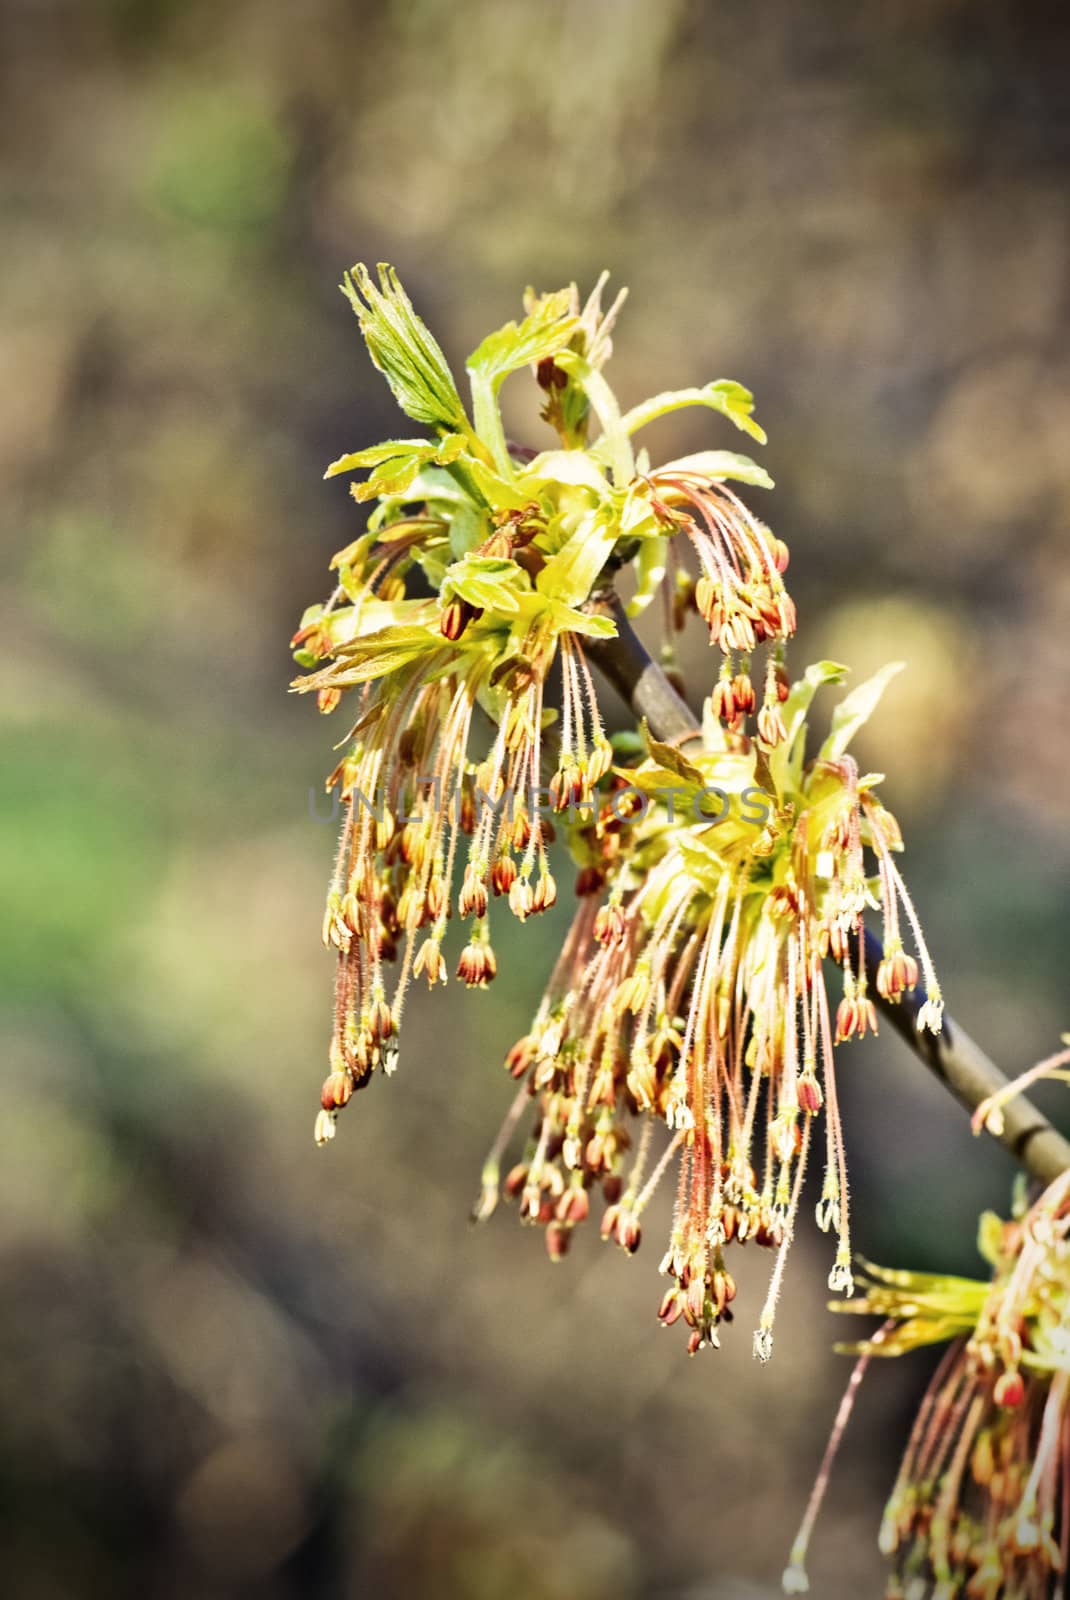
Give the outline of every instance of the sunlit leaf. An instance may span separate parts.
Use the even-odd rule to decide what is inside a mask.
[[[383,374],[402,409],[414,420],[439,429],[470,434],[470,424],[443,352],[422,320],[418,317],[393,268],[383,263],[378,266],[379,285],[375,284],[365,264],[358,263],[340,285],[356,313],[372,361]]]
[[[656,594],[665,576],[668,545],[668,539],[663,536],[644,538],[634,562],[637,582],[636,592],[627,605],[626,610],[628,617],[635,617],[645,610]]]
[[[470,375],[489,381],[496,391],[506,376],[522,367],[536,362],[563,349],[579,328],[579,319],[570,314],[571,292],[565,289],[541,297],[531,312],[519,323],[512,321],[487,336],[469,357],[466,365]]]
[[[627,433],[631,434],[662,416],[686,407],[705,406],[717,410],[727,417],[739,428],[761,443],[767,442],[765,432],[753,419],[754,400],[751,392],[734,380],[717,380],[699,388],[693,388],[664,392],[638,405],[624,415],[622,423]]]
[[[659,472],[691,472],[715,479],[733,479],[755,486],[770,488],[774,487],[773,481],[765,469],[746,455],[734,452],[709,450],[695,453],[672,461],[659,468]]]
[[[371,468],[369,479],[351,487],[351,494],[359,502],[377,498],[401,495],[408,490],[423,468],[429,464],[448,465],[457,459],[465,446],[465,438],[452,432],[438,442],[425,440],[405,440],[391,441],[343,456],[330,465],[324,475],[327,479],[348,472]]]
[[[546,562],[536,581],[539,592],[568,605],[575,605],[587,599],[596,580],[609,558],[617,539],[617,528],[593,515],[584,519],[562,548]]]
[[[529,589],[530,581],[525,572],[514,562],[506,558],[479,557],[469,554],[447,567],[441,586],[442,601],[446,603],[455,598],[464,600],[482,610],[492,610],[498,613],[514,614],[519,608],[518,591]]]
[[[906,665],[902,662],[891,662],[850,692],[833,711],[829,734],[820,749],[819,760],[837,760],[843,755],[860,727],[869,719],[879,702],[887,685]]]

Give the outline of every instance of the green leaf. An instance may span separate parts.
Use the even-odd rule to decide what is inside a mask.
[[[902,662],[892,662],[850,692],[836,708],[832,717],[830,731],[819,752],[819,759],[832,761],[840,758],[861,726],[869,719],[879,702],[887,685],[906,665]]]
[[[637,584],[636,592],[626,606],[626,611],[629,618],[639,615],[651,602],[665,576],[668,545],[667,536],[643,538],[634,562]]]
[[[441,586],[441,597],[444,604],[457,597],[482,610],[511,615],[515,614],[519,608],[517,591],[527,589],[530,581],[518,564],[507,558],[480,557],[469,554],[447,567]]]
[[[777,787],[782,795],[791,787],[797,787],[801,773],[804,754],[804,738],[807,712],[817,690],[825,683],[842,682],[847,668],[841,664],[824,659],[807,667],[803,677],[792,685],[782,713],[787,736],[772,752],[769,758],[770,769]]]
[[[769,763],[768,756],[756,740],[753,747],[755,767],[755,780],[758,786],[772,798],[775,804],[779,806],[779,796]]]
[[[331,463],[324,474],[324,478],[330,478],[345,472],[372,468],[389,460],[424,450],[434,450],[437,446],[425,439],[410,440],[388,440],[342,457]]]
[[[650,754],[662,767],[678,777],[701,788],[705,781],[703,775],[675,746],[655,740],[650,734],[644,718],[642,728]]]
[[[467,365],[471,386],[476,433],[491,455],[495,469],[507,483],[511,483],[515,474],[506,443],[497,397],[502,382],[509,373],[531,362],[561,351],[579,327],[578,319],[569,314],[570,293],[565,289],[542,298],[531,313],[519,324],[512,322],[488,336],[470,356]]]
[[[548,560],[536,578],[536,587],[541,594],[570,606],[580,604],[588,598],[595,581],[609,558],[617,538],[617,528],[608,524],[595,513],[584,518],[559,551]]]
[[[489,506],[495,510],[521,510],[532,501],[531,488],[525,489],[515,484],[512,466],[508,465],[508,475],[504,476],[473,457],[468,464],[469,473],[477,489]]]
[[[761,443],[767,442],[764,430],[751,418],[754,407],[753,394],[742,385],[732,380],[718,380],[701,387],[664,392],[642,403],[625,414],[621,422],[629,435],[654,420],[673,411],[692,406],[707,406],[724,414],[739,428]]]
[[[708,450],[691,454],[668,463],[659,468],[659,472],[680,471],[698,473],[712,479],[734,479],[754,486],[773,488],[774,482],[764,468],[745,455],[733,452]]]
[[[338,663],[333,667],[308,679],[297,680],[293,687],[303,690],[325,686],[343,687],[376,679],[407,665],[421,655],[431,651],[449,650],[449,646],[440,636],[423,626],[387,626],[376,632],[365,634],[338,646]]]
[[[451,556],[455,560],[460,559],[471,551],[487,537],[489,531],[487,515],[469,499],[463,498],[457,502],[449,518],[449,543]]]
[[[389,441],[341,457],[329,466],[323,477],[330,478],[348,472],[372,468],[369,478],[364,483],[352,485],[351,492],[358,502],[400,495],[409,489],[423,468],[429,464],[448,465],[457,459],[467,442],[461,434],[449,433],[439,442],[424,440],[405,440]]]
[[[377,288],[366,266],[358,262],[340,285],[356,313],[373,364],[382,372],[402,410],[414,420],[438,429],[471,434],[470,424],[442,350],[417,314],[391,266],[380,263],[378,267],[379,284]]]
[[[610,616],[586,613],[558,601],[551,601],[549,607],[550,613],[558,632],[572,632],[595,638],[606,639],[617,637],[617,627]]]
[[[546,482],[588,489],[600,497],[606,495],[610,487],[603,472],[586,450],[551,450],[539,454],[523,470],[520,481],[541,483]]]
[[[606,461],[612,471],[615,487],[624,488],[634,477],[634,458],[628,438],[628,431],[623,423],[615,395],[601,373],[575,351],[562,351],[556,363],[568,376],[581,386],[603,429],[603,433],[595,448],[596,458]]]
[[[495,393],[505,377],[522,367],[536,362],[563,349],[579,328],[579,319],[570,314],[571,292],[565,289],[542,297],[532,312],[519,323],[512,321],[487,336],[468,358],[467,367],[470,376],[489,381]]]

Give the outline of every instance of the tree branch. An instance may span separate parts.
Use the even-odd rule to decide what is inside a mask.
[[[616,639],[584,641],[584,651],[659,741],[681,741],[698,734],[696,718],[635,634],[616,595],[605,595],[604,602],[618,628]],[[892,1004],[873,992],[877,1007],[915,1054],[971,1114],[987,1098],[1006,1086],[1008,1079],[966,1032],[945,1013],[942,1032],[937,1035],[917,1030],[917,1016],[927,997],[920,982],[914,991]],[[1046,1186],[1070,1166],[1070,1144],[1025,1096],[1019,1095],[1005,1106],[999,1141],[1035,1179]],[[867,972],[872,979],[883,954],[881,941],[867,929],[865,942]]]

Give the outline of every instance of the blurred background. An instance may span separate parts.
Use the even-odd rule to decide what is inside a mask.
[[[766,1263],[746,1264],[734,1337],[693,1361],[657,1324],[659,1219],[633,1262],[582,1235],[558,1268],[505,1208],[476,1233],[467,1224],[484,1151],[511,1095],[500,1061],[535,1006],[568,909],[501,944],[498,986],[414,1006],[398,1077],[362,1097],[325,1153],[310,1139],[327,1035],[332,970],[318,933],[334,833],[320,787],[341,729],[289,695],[288,637],[362,519],[325,463],[397,430],[398,417],[335,285],[353,260],[391,260],[454,362],[519,309],[523,286],[590,285],[603,265],[631,289],[610,375],[623,400],[727,375],[755,389],[777,491],[761,508],[790,543],[802,625],[793,664],[831,654],[862,675],[893,656],[910,662],[861,745],[908,837],[907,868],[953,1012],[1010,1071],[1053,1049],[1070,1020],[1067,986],[1070,400],[1066,267],[1070,204],[1065,12],[975,0],[742,7],[713,0],[424,0],[374,6],[335,0],[4,0],[0,8],[0,472],[3,478],[2,1161],[0,1179],[0,1571],[12,1600],[433,1596],[435,1600],[754,1600],[773,1595],[848,1370],[824,1306],[829,1242],[807,1227],[788,1274],[773,1364],[759,1370],[749,1349]],[[1011,1171],[894,1039],[881,1036],[840,1058],[860,1249],[887,1263],[974,1271],[977,1212],[1009,1203]],[[810,1566],[814,1592],[836,1599],[881,1592],[876,1522],[929,1367],[924,1358],[872,1371],[835,1477]],[[655,452],[738,444],[726,423],[706,413],[659,423]],[[514,428],[532,431],[516,379]]]

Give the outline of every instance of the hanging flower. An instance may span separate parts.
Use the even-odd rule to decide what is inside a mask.
[[[387,441],[339,458],[326,474],[360,474],[352,496],[372,506],[366,530],[333,559],[338,581],[327,602],[307,609],[292,643],[305,674],[294,685],[333,713],[352,690],[351,728],[327,787],[338,789],[344,821],[324,918],[324,940],[338,952],[334,1025],[316,1138],[331,1138],[337,1113],[376,1070],[393,1071],[405,1002],[414,977],[434,988],[449,976],[443,942],[453,910],[471,926],[456,972],[470,987],[486,987],[498,969],[489,933],[491,908],[500,899],[521,922],[553,905],[557,892],[546,852],[551,830],[538,799],[549,761],[549,799],[555,811],[591,802],[612,761],[584,645],[617,632],[598,600],[612,573],[629,564],[636,575],[634,611],[646,605],[670,572],[675,626],[699,603],[713,617],[707,584],[716,583],[722,620],[712,632],[724,649],[783,640],[794,626],[794,610],[781,582],[787,551],[729,488],[730,479],[767,487],[768,476],[749,457],[708,451],[655,470],[632,448],[631,435],[665,412],[693,404],[712,408],[762,442],[748,391],[729,381],[659,396],[623,415],[602,374],[623,295],[604,313],[601,281],[582,306],[575,288],[526,299],[526,316],[488,336],[467,361],[472,409],[463,402],[442,351],[414,310],[392,269],[357,266],[343,284],[370,352],[403,410],[432,436]],[[558,434],[557,447],[537,455],[507,442],[497,401],[503,380],[527,366],[546,397],[542,415]],[[786,680],[779,657],[770,666],[757,730],[770,746],[780,738]],[[705,575],[698,587],[679,584],[678,535],[694,544]],[[739,667],[728,722],[737,732],[757,704]],[[560,705],[549,703],[549,674],[560,668]]]
[[[601,1232],[632,1253],[640,1246],[643,1214],[661,1176],[675,1167],[678,1201],[662,1270],[671,1280],[658,1313],[665,1324],[686,1323],[690,1351],[716,1343],[735,1294],[726,1248],[752,1240],[777,1258],[754,1345],[762,1359],[771,1351],[774,1311],[811,1151],[823,1144],[818,1223],[838,1237],[830,1287],[851,1292],[851,1264],[846,1157],[834,1068],[835,1044],[877,1028],[863,953],[865,907],[881,911],[887,947],[911,964],[898,982],[876,979],[889,1000],[913,985],[919,968],[901,949],[901,916],[913,932],[932,998],[929,1023],[938,1027],[939,992],[909,898],[892,856],[902,848],[899,828],[847,751],[852,736],[874,707],[892,669],[887,669],[844,699],[816,759],[805,765],[806,711],[819,684],[841,678],[843,669],[822,662],[792,688],[783,704],[785,736],[771,752],[708,717],[702,742],[681,751],[648,739],[648,756],[634,767],[619,767],[572,837],[580,872],[578,910],[531,1031],[511,1051],[507,1064],[536,1105],[536,1121],[523,1159],[504,1180],[526,1220],[546,1224],[548,1251],[558,1259],[599,1191],[605,1203]],[[524,1103],[523,1090],[485,1170],[479,1215],[488,1214],[496,1198],[499,1161]],[[833,1011],[822,963],[831,954],[844,971],[844,998]]]
[[[923,1345],[950,1342],[919,1410],[881,1526],[879,1546],[893,1567],[886,1595],[914,1600],[1042,1600],[1064,1591],[1070,1556],[1070,1173],[1063,1173],[1032,1205],[1020,1204],[1009,1222],[987,1212],[979,1229],[979,1249],[992,1268],[991,1281],[865,1267],[864,1294],[850,1305],[834,1302],[833,1309],[883,1318],[879,1331],[852,1349],[860,1356],[784,1579],[790,1593],[806,1589],[805,1561],[808,1544],[860,1377],[871,1356],[895,1356]],[[1053,1074],[1070,1058],[1068,1050],[1054,1060]]]

